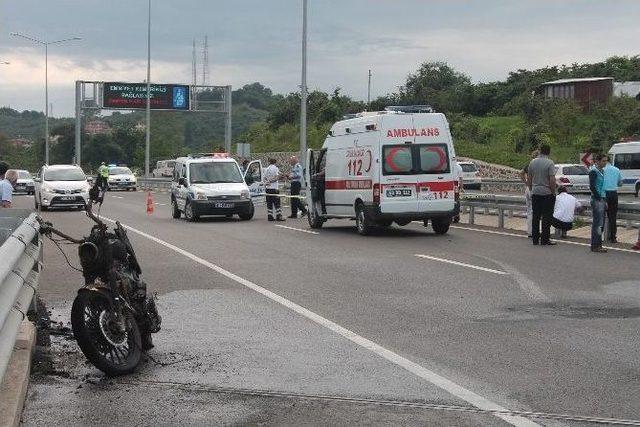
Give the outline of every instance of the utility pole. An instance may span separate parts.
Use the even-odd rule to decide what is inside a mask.
[[[192,58],[192,86],[196,86],[197,84],[197,62],[196,55],[197,57],[196,50],[196,40],[194,37],[193,41]]]
[[[151,125],[150,104],[150,55],[151,44],[150,40],[151,34],[151,0],[148,0],[148,23],[147,46],[147,76],[146,80],[147,85],[146,92],[147,99],[146,106],[146,127],[145,150],[145,176],[148,177],[150,172],[150,129]]]
[[[203,53],[202,75],[202,85],[205,86],[208,84],[209,71],[208,50],[208,37],[205,33],[202,55]]]
[[[303,14],[302,47],[302,65],[301,88],[300,124],[300,157],[299,159],[303,168],[307,167],[306,163],[307,141],[307,12],[308,0],[303,0]]]
[[[371,81],[372,73],[370,68],[368,71],[368,82],[367,101],[367,111],[370,107],[371,87]]]

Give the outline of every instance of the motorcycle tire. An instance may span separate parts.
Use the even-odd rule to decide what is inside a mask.
[[[116,376],[128,374],[134,371],[142,358],[142,347],[140,330],[131,313],[125,313],[125,328],[123,332],[113,318],[110,302],[106,296],[97,292],[79,292],[73,303],[71,316],[71,320],[74,337],[83,353],[94,366],[109,376]]]

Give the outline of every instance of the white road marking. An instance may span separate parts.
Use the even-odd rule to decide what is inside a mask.
[[[113,195],[111,197],[119,199],[123,199],[125,197],[121,196]]]
[[[160,206],[166,206],[166,203],[155,203],[155,205]]]
[[[505,272],[513,277],[515,281],[521,289],[530,298],[542,302],[549,302],[551,301],[536,283],[518,270],[510,265],[497,260],[480,255],[476,255],[500,266],[505,270]]]
[[[509,275],[506,272],[487,268],[470,264],[455,261],[446,259],[439,258],[421,254],[414,254],[415,257],[417,257],[436,261],[450,264],[464,267],[482,271],[488,272],[501,275]]]
[[[319,235],[320,233],[308,230],[291,227],[282,225],[275,225],[275,227],[302,232],[310,234]]]
[[[484,233],[489,234],[493,234],[513,237],[524,238],[528,239],[527,235],[505,232],[497,231],[481,229],[474,228],[470,227],[458,226],[453,226],[453,225],[449,228],[465,230]],[[575,245],[579,246],[590,247],[590,243],[584,243],[565,240],[558,239],[554,240],[557,243]],[[636,251],[634,250],[614,247],[604,246],[607,250],[614,251],[640,254],[640,251]]]
[[[459,398],[480,409],[491,411],[508,411],[507,409],[422,366],[383,347],[285,298],[254,283],[224,269],[187,251],[144,232],[123,224],[125,228],[137,234],[176,252],[248,288],[293,311],[362,347],[438,387],[452,395]],[[542,427],[526,417],[496,413],[495,416],[517,427]],[[102,219],[114,223],[114,220],[104,217]]]

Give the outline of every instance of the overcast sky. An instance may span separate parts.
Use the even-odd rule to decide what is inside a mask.
[[[309,87],[329,91],[338,86],[356,99],[366,99],[368,68],[373,70],[372,97],[393,91],[424,61],[439,60],[446,61],[476,81],[503,80],[511,70],[556,64],[597,61],[613,55],[634,55],[640,53],[640,1],[636,0],[465,0],[309,0]],[[0,61],[9,61],[11,65],[0,65],[0,105],[20,109],[44,110],[44,48],[8,34],[17,31],[48,41],[79,35],[83,40],[49,48],[50,101],[54,116],[73,114],[75,80],[99,80],[142,81],[146,76],[147,0],[0,0]],[[302,0],[152,0],[152,82],[191,82],[192,39],[197,38],[199,51],[204,34],[209,34],[210,83],[238,87],[257,80],[281,94],[296,91],[300,81],[300,53]]]

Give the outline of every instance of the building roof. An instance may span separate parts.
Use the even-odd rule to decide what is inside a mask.
[[[552,85],[572,83],[588,82],[592,82],[609,80],[613,80],[613,77],[594,77],[590,78],[582,78],[562,79],[556,80],[543,83],[542,86],[547,85]]]
[[[624,95],[632,97],[636,97],[640,96],[640,81],[630,81],[626,82],[614,82],[614,88],[613,86],[614,96],[620,97]]]

